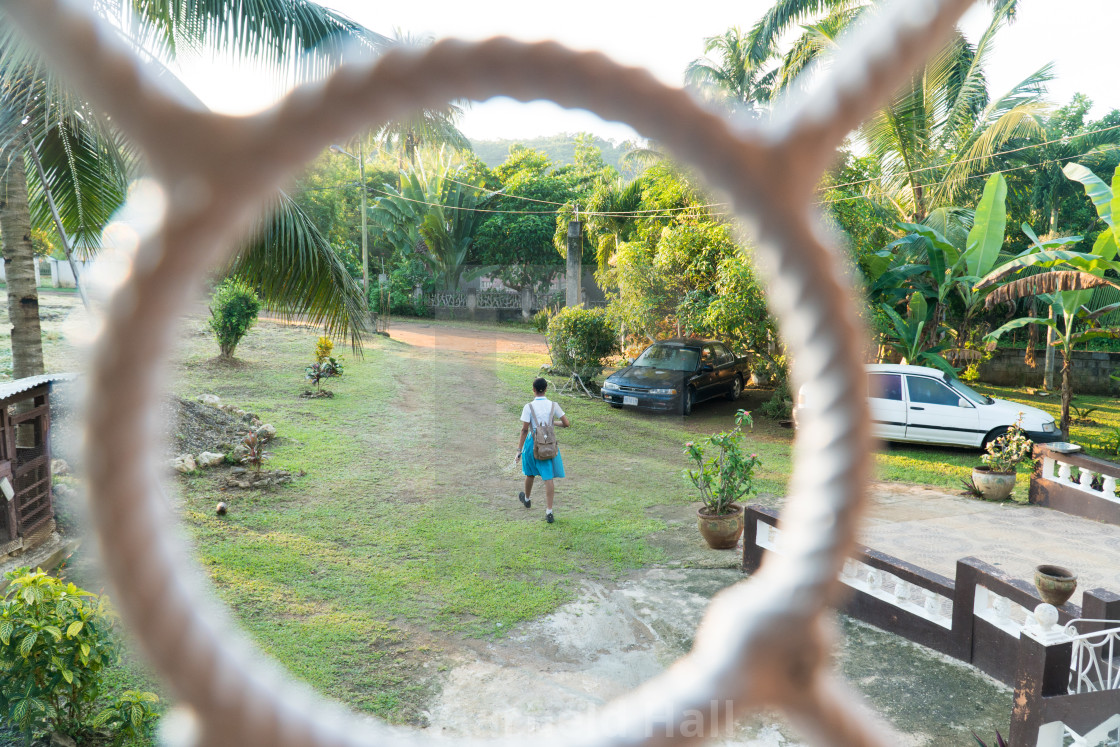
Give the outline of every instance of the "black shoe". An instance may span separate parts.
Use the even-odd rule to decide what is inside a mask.
[[[531,507],[531,500],[526,497],[524,491],[520,492],[518,497],[520,501],[527,509]]]
[[[547,512],[546,515],[546,519],[547,523],[554,523],[554,517],[552,512]]]

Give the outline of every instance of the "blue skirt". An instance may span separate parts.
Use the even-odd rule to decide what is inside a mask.
[[[565,477],[564,467],[560,453],[550,460],[537,460],[534,455],[534,444],[532,432],[530,432],[523,448],[521,457],[524,476],[539,476],[545,481]]]

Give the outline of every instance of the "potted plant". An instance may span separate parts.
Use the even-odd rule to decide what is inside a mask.
[[[981,458],[985,465],[973,468],[972,480],[984,499],[991,501],[1002,501],[1009,497],[1015,486],[1017,465],[1032,454],[1033,443],[1026,435],[1021,426],[1022,416],[1003,434],[988,443],[985,454]]]
[[[752,492],[754,471],[760,463],[757,454],[744,454],[741,442],[742,426],[753,427],[753,421],[748,411],[738,410],[733,430],[711,436],[703,443],[687,442],[684,451],[695,464],[697,468],[687,470],[687,474],[699,492],[703,506],[697,511],[699,531],[712,549],[734,549],[743,531],[743,508],[736,502]]]

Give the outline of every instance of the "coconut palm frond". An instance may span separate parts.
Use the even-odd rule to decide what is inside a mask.
[[[132,5],[136,14],[119,11],[118,22],[126,25],[126,31],[173,55],[200,52],[208,44],[217,42],[223,47],[248,56],[272,69],[289,66],[301,78],[317,77],[338,65],[344,53],[357,49],[375,53],[392,45],[391,40],[356,23],[345,16],[308,0],[196,0],[188,3],[177,0],[116,0],[117,5]]]
[[[100,248],[102,230],[123,203],[127,194],[130,154],[123,142],[116,136],[102,137],[95,127],[73,128],[64,120],[58,120],[57,125],[46,132],[35,144],[46,178],[45,184],[36,169],[27,169],[32,223],[34,227],[52,234],[56,229],[46,197],[47,189],[53,198],[65,231],[80,256],[87,256]]]
[[[1053,271],[1023,278],[1005,283],[990,293],[985,300],[986,307],[990,308],[998,304],[1017,300],[1021,298],[1064,291],[1086,290],[1106,286],[1120,287],[1112,281],[1086,272],[1074,271]],[[986,279],[992,283],[1001,281],[997,274]]]
[[[359,349],[361,336],[368,331],[368,310],[362,287],[349,274],[342,260],[312,221],[287,194],[281,192],[272,209],[260,220],[255,237],[226,267],[227,273],[242,278],[255,287],[269,306],[285,318],[297,319],[326,329],[331,336],[349,337],[354,348]]]

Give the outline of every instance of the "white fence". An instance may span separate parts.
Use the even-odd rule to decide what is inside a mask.
[[[36,287],[72,288],[76,287],[74,276],[68,260],[51,258],[45,258],[36,257],[34,261]],[[92,261],[76,261],[80,276],[85,277],[92,267]],[[0,282],[6,283],[6,273],[4,264],[0,262]],[[49,268],[49,284],[44,286],[44,278],[47,274]]]

